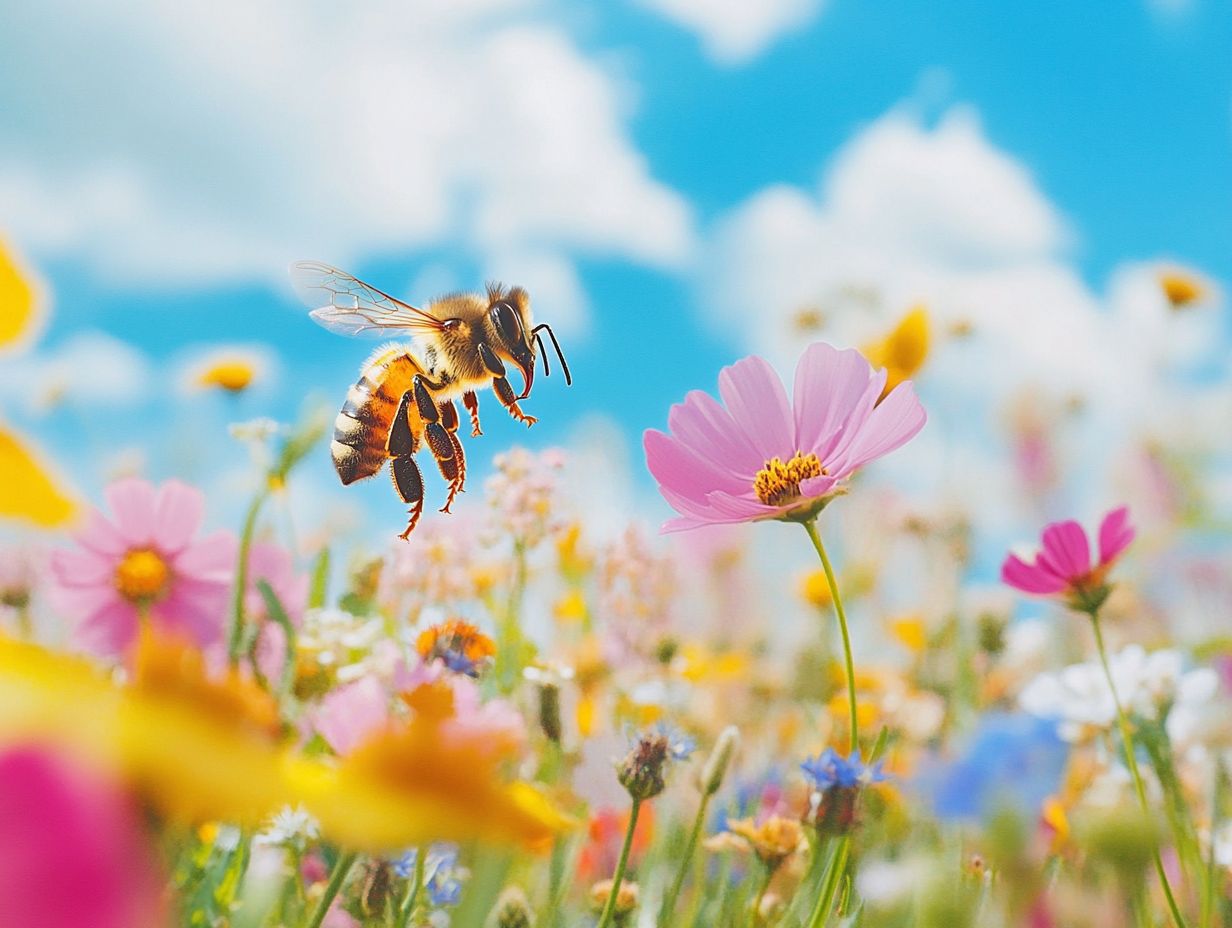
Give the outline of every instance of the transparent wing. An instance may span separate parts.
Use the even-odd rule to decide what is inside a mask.
[[[320,262],[303,261],[294,263],[290,269],[294,289],[307,306],[312,307],[311,318],[329,331],[348,336],[367,335],[389,337],[399,330],[416,332],[439,331],[444,327],[442,321],[429,313],[398,300],[338,269]]]

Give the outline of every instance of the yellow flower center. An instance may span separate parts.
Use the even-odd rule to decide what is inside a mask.
[[[156,600],[165,592],[170,576],[170,570],[164,559],[155,551],[148,549],[132,549],[126,553],[116,569],[115,576],[115,584],[120,594],[133,603],[142,604]]]
[[[754,482],[754,491],[761,502],[769,506],[780,506],[799,497],[801,482],[806,479],[823,475],[825,471],[815,454],[804,455],[798,451],[785,463],[778,456],[765,462],[765,466],[756,474]]]
[[[200,383],[204,386],[215,386],[227,391],[237,393],[242,391],[248,387],[254,379],[255,373],[253,366],[250,362],[239,360],[219,362],[203,372],[200,378]]]

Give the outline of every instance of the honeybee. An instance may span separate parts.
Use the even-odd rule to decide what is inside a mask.
[[[394,488],[410,509],[407,529],[398,536],[406,540],[420,519],[424,502],[423,478],[415,456],[422,444],[428,447],[450,489],[442,512],[448,512],[466,479],[465,455],[457,434],[460,422],[455,400],[460,397],[469,415],[472,437],[481,435],[477,392],[490,385],[496,397],[514,419],[533,426],[537,419],[524,413],[518,403],[529,396],[534,381],[536,358],[541,357],[546,377],[551,375],[542,334],[546,332],[560,361],[567,384],[572,385],[571,374],[556,337],[548,324],[533,325],[529,294],[522,288],[489,283],[485,293],[456,293],[439,298],[421,309],[396,299],[327,264],[309,261],[293,263],[290,274],[298,294],[312,309],[311,318],[326,329],[344,335],[405,336],[412,341],[382,346],[366,361],[337,418],[330,450],[336,470],[344,486],[375,475],[389,458]],[[523,379],[522,393],[516,394],[507,377],[507,364],[517,368]]]

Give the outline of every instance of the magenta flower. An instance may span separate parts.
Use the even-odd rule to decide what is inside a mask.
[[[1013,554],[1008,555],[1003,564],[1001,574],[1003,582],[1025,593],[1046,596],[1063,595],[1077,608],[1087,611],[1100,606],[1109,592],[1105,580],[1113,563],[1135,538],[1135,531],[1129,523],[1129,510],[1123,506],[1108,513],[1101,522],[1098,535],[1098,561],[1092,566],[1090,547],[1086,533],[1076,521],[1070,520],[1050,524],[1043,530],[1040,550],[1030,564]]]
[[[875,371],[861,353],[818,343],[808,346],[797,367],[791,403],[778,375],[766,360],[752,355],[722,370],[718,379],[722,405],[703,391],[690,391],[684,402],[671,407],[668,421],[670,434],[648,429],[643,438],[648,467],[658,482],[661,494],[680,515],[664,524],[663,532],[680,531],[712,524],[778,519],[804,521],[813,518],[829,500],[845,491],[848,479],[863,466],[907,443],[923,426],[927,418],[910,382],[901,383],[880,401],[887,376],[885,370]]]
[[[76,641],[87,649],[106,656],[121,655],[135,639],[142,614],[166,630],[184,634],[203,647],[221,640],[236,550],[233,537],[223,531],[199,540],[195,537],[202,520],[204,505],[203,493],[178,481],[168,481],[157,488],[140,479],[125,479],[108,486],[105,495],[114,519],[93,512],[85,529],[77,537],[78,549],[53,552],[51,566],[54,582],[51,592],[58,609],[77,622]]]
[[[40,748],[17,746],[0,753],[0,924],[7,926],[38,926],[42,928],[127,928],[168,924],[161,898],[163,888],[144,829],[141,811],[130,799],[96,773],[72,765]]]

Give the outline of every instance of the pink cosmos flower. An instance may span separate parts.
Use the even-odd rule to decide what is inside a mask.
[[[693,391],[669,412],[669,434],[649,429],[643,437],[647,463],[666,501],[680,514],[662,527],[666,533],[718,523],[733,523],[772,519],[810,520],[833,497],[845,491],[847,480],[861,467],[903,445],[922,428],[927,418],[910,382],[901,383],[880,401],[887,376],[885,370],[875,371],[861,353],[816,342],[805,351],[797,368],[791,403],[777,374],[767,361],[754,355],[723,369],[718,380],[722,405],[702,391]]]
[[[249,550],[248,569],[249,588],[245,597],[245,611],[249,619],[260,624],[255,652],[258,669],[267,680],[277,681],[282,674],[287,656],[287,637],[283,626],[269,619],[265,600],[256,586],[262,579],[269,584],[292,625],[296,628],[300,626],[308,601],[310,579],[308,575],[296,572],[291,554],[280,546],[264,543],[254,543]]]
[[[177,481],[167,481],[158,488],[141,479],[125,479],[108,486],[105,495],[114,519],[95,511],[77,539],[77,549],[56,551],[52,554],[53,602],[67,617],[77,620],[76,639],[85,648],[105,656],[121,655],[136,637],[142,613],[165,629],[185,634],[203,647],[221,640],[235,555],[234,537],[223,531],[199,540],[195,537],[203,517],[204,499],[202,492]]]
[[[1070,520],[1049,524],[1042,533],[1041,549],[1030,565],[1012,553],[1003,562],[1001,574],[1003,582],[1027,594],[1051,596],[1062,594],[1074,601],[1079,608],[1086,609],[1093,604],[1097,608],[1107,595],[1106,576],[1113,563],[1135,538],[1135,531],[1129,523],[1129,510],[1124,505],[1108,513],[1103,519],[1098,532],[1098,561],[1092,566],[1090,547],[1086,533],[1076,521]]]
[[[112,785],[52,755],[42,748],[17,747],[0,754],[0,925],[48,928],[125,928],[166,924],[160,898],[162,890],[151,851],[144,837],[140,811]]]

